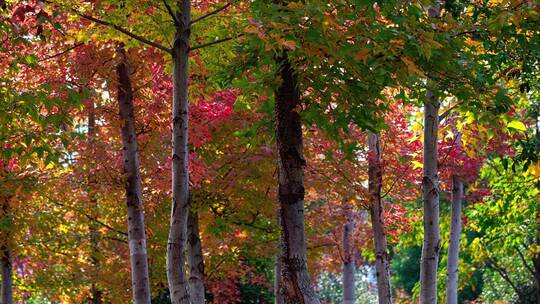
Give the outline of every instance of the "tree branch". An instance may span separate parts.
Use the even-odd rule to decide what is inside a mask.
[[[160,44],[147,39],[143,37],[133,33],[119,26],[103,20],[98,19],[92,16],[73,10],[76,14],[90,21],[106,26],[108,26],[130,37],[143,43],[154,47],[164,51],[172,55],[172,50]]]
[[[516,248],[517,251],[524,265],[529,272],[536,278],[537,276],[535,272],[530,266],[527,262],[526,259],[523,254],[520,250],[518,245]]]
[[[90,15],[85,14],[73,8],[62,7],[58,5],[51,1],[43,0],[43,2],[52,4],[59,7],[66,9],[81,17],[93,22],[97,23],[101,25],[110,27],[130,37],[143,43],[161,50],[166,52],[172,55],[172,50],[158,43],[145,38],[139,35],[133,33],[115,24],[102,20]]]
[[[445,119],[451,112],[453,110],[459,105],[459,104],[459,103],[452,106],[447,110],[439,116],[439,122]]]
[[[231,3],[230,2],[225,5],[217,9],[199,17],[191,21],[191,25],[195,23],[203,20],[224,10],[233,4]]]
[[[61,56],[78,47],[84,45],[84,43],[82,42],[80,43],[78,43],[70,47],[65,50],[53,55],[47,57],[40,60],[38,61],[45,61]]]
[[[244,34],[239,34],[238,36],[234,37],[228,37],[220,39],[210,42],[198,45],[195,46],[190,48],[190,51],[192,51],[210,46],[224,42],[241,37]]]
[[[167,0],[162,0],[163,3],[166,8],[167,11],[172,18],[174,23],[176,27],[178,27],[180,26],[180,22],[177,17],[174,13],[171,7],[168,3]]]

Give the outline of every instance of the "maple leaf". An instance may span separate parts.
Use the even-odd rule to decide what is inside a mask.
[[[416,65],[412,59],[406,56],[404,56],[400,58],[405,64],[407,67],[408,72],[411,74],[415,74],[420,76],[424,76],[424,74],[422,70]]]
[[[362,48],[355,56],[355,59],[357,60],[364,61],[362,62],[366,63],[368,59],[370,50],[366,48]]]

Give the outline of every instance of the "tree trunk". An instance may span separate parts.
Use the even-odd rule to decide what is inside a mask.
[[[187,223],[188,235],[188,244],[187,249],[189,270],[190,278],[189,276],[190,295],[193,304],[205,304],[204,271],[204,263],[199,231],[199,226],[198,213],[195,211],[190,211],[188,217]]]
[[[8,245],[3,245],[2,248],[1,266],[2,268],[2,277],[1,294],[2,304],[13,304],[13,298],[12,275],[12,262],[11,251]]]
[[[135,304],[149,304],[151,300],[147,254],[143,207],[137,138],[136,137],[132,90],[127,59],[125,53],[121,47],[118,50],[121,60],[117,66],[118,84],[118,100],[122,125],[122,133],[124,166],[126,199],[128,215],[128,236],[131,266],[133,295]]]
[[[90,258],[92,265],[92,282],[90,291],[92,299],[92,304],[102,304],[102,291],[97,285],[97,279],[99,275],[100,262],[99,259],[99,239],[100,237],[97,225],[98,211],[98,204],[97,199],[94,193],[95,185],[95,181],[94,174],[89,171],[87,179],[88,183],[88,191],[91,209],[91,220],[89,225],[90,243]],[[91,98],[88,110],[88,143],[89,151],[92,157],[94,156],[96,132],[95,107],[94,101]]]
[[[457,304],[458,302],[457,296],[458,284],[458,271],[460,243],[461,223],[461,208],[463,197],[463,183],[459,177],[453,174],[452,179],[453,183],[452,198],[451,223],[450,230],[450,240],[448,249],[447,272],[447,281],[446,292],[447,304]]]
[[[344,257],[343,266],[343,304],[355,304],[355,261],[353,236],[354,232],[354,228],[355,224],[351,205],[347,203],[346,210],[346,221],[347,221],[343,227],[343,237],[342,241],[343,245],[343,259]]]
[[[276,138],[278,149],[278,182],[279,186],[278,193],[280,205],[281,245],[281,262],[282,266],[280,284],[280,290],[283,294],[285,303],[305,304],[320,303],[314,290],[311,285],[307,268],[306,247],[304,227],[304,171],[305,161],[303,157],[302,129],[300,116],[298,110],[300,103],[300,95],[297,79],[286,52],[277,58],[277,63],[280,68],[280,74],[282,82],[275,93],[276,105]]]
[[[274,290],[275,302],[275,304],[285,304],[284,300],[283,295],[280,291],[280,280],[282,267],[281,264],[280,254],[278,254],[277,256],[276,254],[275,267]]]
[[[9,197],[1,197],[1,209],[2,213],[0,217],[7,218],[9,225],[1,231],[1,239],[2,245],[0,246],[0,250],[1,258],[0,256],[1,270],[2,279],[1,286],[1,304],[13,304],[13,295],[12,272],[12,255],[10,246],[11,240],[11,236],[10,231],[12,223],[9,205]]]
[[[189,170],[188,165],[189,161],[188,136],[188,83],[189,75],[188,64],[191,11],[190,0],[180,0],[179,9],[175,17],[180,21],[177,26],[172,56],[173,64],[173,93],[172,140],[173,144],[172,159],[172,202],[170,226],[167,251],[167,274],[172,304],[190,304],[189,286],[186,279],[185,258],[184,252],[187,239],[187,221],[189,210]]]
[[[437,149],[438,138],[439,116],[438,117],[439,103],[432,91],[428,90],[427,95],[428,100],[424,105],[424,128],[423,177],[422,181],[423,193],[424,225],[424,238],[422,250],[420,280],[421,285],[420,296],[420,302],[423,304],[437,304],[437,277],[438,257],[440,245],[439,211],[438,166],[438,147]]]
[[[537,251],[533,256],[532,261],[533,259],[533,264],[535,272],[536,292],[536,296],[537,304],[540,304],[540,252]],[[538,102],[536,110],[536,151],[540,156],[540,102]],[[540,227],[540,213],[540,209],[537,208],[536,213],[536,222],[537,226],[536,233],[536,245],[540,247]],[[536,181],[535,185],[537,189],[540,189],[540,181]]]
[[[368,164],[369,191],[370,195],[370,212],[372,225],[375,256],[375,263],[377,278],[378,299],[380,304],[388,304],[392,303],[390,282],[389,257],[387,250],[387,240],[383,217],[384,210],[381,198],[382,178],[381,157],[380,144],[378,135],[370,132],[368,135],[368,145],[369,149]]]

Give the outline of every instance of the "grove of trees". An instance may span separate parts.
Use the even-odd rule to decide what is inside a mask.
[[[540,303],[540,4],[533,0],[249,0],[0,0],[0,303],[50,304],[55,303],[215,304],[435,303]]]

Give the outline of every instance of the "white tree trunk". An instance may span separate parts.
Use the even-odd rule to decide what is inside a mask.
[[[186,277],[185,254],[185,246],[187,239],[187,221],[189,210],[189,165],[188,130],[188,85],[189,75],[188,64],[190,36],[191,9],[190,0],[180,0],[176,17],[179,21],[176,31],[175,39],[172,51],[173,69],[173,100],[172,133],[173,150],[172,155],[172,203],[170,225],[167,252],[167,275],[172,304],[190,304],[189,286]]]
[[[301,303],[306,304],[319,304],[320,302],[311,284],[307,267],[306,246],[304,226],[304,171],[305,161],[303,157],[303,140],[301,120],[297,109],[300,104],[300,95],[297,78],[285,51],[276,60],[280,70],[282,82],[275,94],[276,104],[276,140],[278,148],[278,194],[280,205],[281,245],[281,263],[282,267],[280,281],[280,291],[283,293],[285,304]]]
[[[421,289],[420,290],[420,300],[421,304],[437,304],[437,279],[438,257],[440,246],[439,205],[438,156],[438,147],[437,149],[438,138],[439,116],[438,117],[439,103],[432,91],[428,90],[427,95],[427,101],[424,105],[424,141],[423,164],[423,177],[422,181],[423,193],[424,225],[424,238],[422,250],[420,278]]]
[[[188,216],[188,237],[187,250],[189,270],[189,276],[190,296],[193,304],[205,304],[204,272],[204,264],[203,255],[199,232],[199,224],[198,213],[195,211],[191,211]]]
[[[124,174],[126,178],[125,188],[128,217],[128,237],[131,265],[133,295],[135,304],[150,304],[151,299],[148,266],[147,251],[143,207],[137,138],[136,137],[132,90],[127,59],[125,53],[121,47],[118,51],[121,62],[117,65],[118,83],[118,98],[120,113],[120,118],[122,122],[122,134],[124,165]]]
[[[351,204],[347,204],[346,208],[346,222],[343,227],[342,243],[343,249],[343,304],[354,304],[355,300],[355,266],[354,243],[354,225],[355,227],[353,212]]]
[[[381,156],[379,136],[370,132],[368,134],[368,146],[369,150],[368,163],[369,192],[370,194],[370,212],[372,225],[375,256],[375,263],[377,278],[377,284],[379,304],[388,304],[392,303],[390,282],[389,259],[387,248],[387,238],[384,223],[384,210],[381,199],[382,177]]]
[[[448,250],[447,271],[447,279],[446,294],[447,304],[458,304],[458,279],[459,261],[460,241],[461,225],[462,227],[461,218],[461,208],[463,197],[463,183],[458,176],[454,175],[452,178],[453,183],[451,216],[450,239]]]

